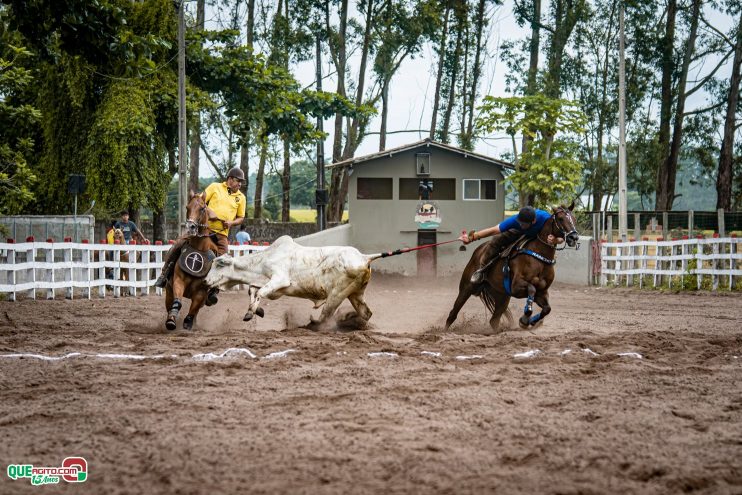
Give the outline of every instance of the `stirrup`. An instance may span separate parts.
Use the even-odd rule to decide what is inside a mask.
[[[170,262],[161,272],[154,285],[155,287],[160,288],[165,288],[167,284],[172,267],[172,262]]]
[[[484,279],[483,272],[483,268],[480,268],[473,272],[470,278],[470,282],[473,284],[478,284],[482,283]]]

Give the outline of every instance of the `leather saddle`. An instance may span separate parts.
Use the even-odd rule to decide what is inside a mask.
[[[208,250],[205,252],[197,250],[187,244],[182,249],[178,262],[180,269],[191,276],[198,278],[202,278],[206,276],[211,267],[212,262],[216,255],[212,250]]]

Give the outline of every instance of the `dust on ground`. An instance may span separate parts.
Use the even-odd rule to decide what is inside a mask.
[[[739,294],[671,293],[558,285],[551,291],[552,312],[539,329],[491,333],[483,303],[471,298],[450,331],[441,329],[457,292],[457,279],[418,280],[374,275],[367,291],[367,302],[374,313],[368,330],[313,332],[302,328],[313,312],[310,301],[287,298],[265,302],[266,318],[243,322],[246,292],[222,293],[219,304],[201,311],[194,331],[165,332],[162,296],[73,300],[0,302],[0,354],[21,353],[61,356],[76,352],[84,354],[57,361],[1,358],[0,403],[0,463],[56,466],[67,456],[83,456],[89,463],[89,479],[83,485],[60,482],[54,493],[398,493],[742,493],[742,298]],[[11,480],[4,472],[0,493],[40,493],[28,480]],[[222,353],[231,347],[249,349],[255,358],[244,353],[211,362],[193,359],[195,354]],[[141,360],[94,357],[100,353],[164,357]],[[510,303],[515,316],[522,310],[522,300]]]

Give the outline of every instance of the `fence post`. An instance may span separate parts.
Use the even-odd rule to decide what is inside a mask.
[[[156,277],[159,274],[159,270],[162,265],[162,257],[163,251],[159,249],[155,252],[155,262],[157,266],[155,270]],[[162,289],[158,287],[154,289],[157,295],[162,295]],[[162,246],[162,241],[155,241],[155,246]]]
[[[648,246],[648,237],[643,237],[642,240],[641,255],[642,257],[640,262],[640,266],[639,287],[643,289],[643,280],[646,273],[647,268]]]
[[[616,286],[620,286],[621,282],[621,278],[622,276],[621,272],[623,269],[623,263],[621,258],[624,254],[624,247],[622,243],[622,239],[616,239],[615,242],[620,244],[616,247],[616,257],[617,259],[614,266],[616,271],[616,276],[615,274],[614,282]]]
[[[718,229],[719,237],[724,238],[725,236],[725,226],[724,209],[720,207],[717,211],[717,215]]]
[[[105,264],[107,260],[107,251],[104,249],[98,249],[98,262],[100,265],[98,269],[98,273],[97,280],[101,282],[101,285],[99,285],[99,296],[104,299],[106,295],[106,281]],[[107,240],[101,240],[101,245],[107,245]]]
[[[120,266],[121,250],[119,249],[120,243],[119,241],[115,241],[115,248],[116,248],[113,252],[114,269],[113,270],[113,296],[116,298],[120,297],[120,287],[118,284],[120,280],[121,268]]]
[[[602,240],[598,240],[601,253],[601,262],[600,285],[603,286],[607,286],[607,273],[606,275],[607,265],[606,257],[608,254],[608,249],[606,245]]]
[[[83,282],[87,282],[87,287],[83,289],[83,294],[89,299],[91,299],[91,271],[90,267],[91,261],[91,254],[90,247],[88,239],[82,239],[83,248],[81,254],[81,261],[85,267],[83,270]]]
[[[662,264],[660,260],[661,250],[662,249],[659,243],[662,239],[658,240],[655,240],[654,269],[653,280],[653,287],[656,288],[659,275],[660,285],[663,279],[657,272],[662,269]]]
[[[66,299],[73,299],[74,294],[73,281],[72,252],[72,238],[64,238],[65,243],[69,243],[67,247],[64,248],[64,260],[65,264],[64,273],[64,277],[66,284]]]
[[[712,267],[713,271],[712,280],[712,289],[717,292],[719,283],[717,271],[718,267],[718,261],[720,250],[719,248],[720,236],[717,232],[714,235],[714,240],[712,250],[714,256],[713,257]]]
[[[700,271],[703,267],[703,259],[699,255],[703,255],[703,243],[700,241],[705,238],[700,234],[696,236],[696,252],[695,256],[696,260],[697,285],[697,289],[700,290],[702,286],[702,282],[703,276]]]
[[[669,215],[667,211],[662,212],[662,234],[663,240],[668,239],[669,225],[668,227],[669,219]]]
[[[26,271],[27,277],[32,284],[32,288],[28,291],[28,295],[34,300],[36,300],[36,290],[35,286],[36,280],[36,271],[35,267],[36,257],[36,252],[35,241],[33,236],[26,237],[26,242],[31,244],[31,247],[25,251],[25,261],[31,266]]]
[[[688,260],[686,259],[686,255],[689,251],[688,246],[690,245],[684,241],[689,240],[688,236],[685,235],[681,237],[682,244],[681,253],[682,257],[681,266],[682,273],[681,280],[681,288],[685,288],[685,278],[688,274]]]
[[[144,287],[140,290],[142,295],[149,295],[150,283],[150,271],[149,267],[151,251],[150,252],[151,247],[149,243],[145,243],[146,249],[141,252],[141,263],[147,267],[142,269],[140,273],[142,279],[145,283]]]
[[[601,213],[597,212],[592,214],[593,239],[597,241],[599,241],[601,236],[600,231],[600,214]]]
[[[636,266],[636,247],[634,244],[635,239],[633,237],[628,239],[631,244],[625,249],[628,251],[629,259],[626,263],[626,268],[633,271]],[[629,272],[626,276],[626,287],[634,285],[634,276]]]
[[[692,238],[694,234],[694,211],[689,209],[688,214],[688,238]]]
[[[54,273],[54,256],[53,239],[48,237],[47,242],[49,247],[44,248],[45,254],[45,261],[48,265],[44,272],[44,276],[43,278],[45,282],[49,282],[53,286],[55,280]],[[53,287],[47,289],[46,300],[53,300],[55,297],[55,290]]]
[[[8,250],[7,257],[7,263],[10,265],[16,265],[16,252],[12,245]],[[8,284],[15,288],[16,284],[16,272],[14,269],[8,272],[7,279]],[[8,296],[9,301],[16,302],[16,293],[14,289]],[[7,239],[7,244],[14,244],[14,239]],[[15,228],[15,218],[13,221]]]
[[[607,215],[607,228],[606,226],[607,232],[607,242],[611,243],[612,241],[613,243],[613,236],[612,215]]]
[[[137,258],[138,251],[134,250],[128,250],[127,262],[128,264],[135,263],[135,268],[127,268],[128,277],[127,277],[129,284],[128,291],[129,295],[136,297],[137,293],[136,285],[137,279],[137,271],[136,266]],[[129,243],[132,245],[136,245],[136,241],[133,240]]]
[[[736,262],[735,257],[738,250],[737,237],[736,233],[731,235],[730,254],[730,290],[734,290],[735,285],[734,284],[734,272],[736,268]]]
[[[637,241],[638,240],[642,238],[641,233],[641,225],[640,220],[641,214],[639,213],[634,213],[634,237]]]

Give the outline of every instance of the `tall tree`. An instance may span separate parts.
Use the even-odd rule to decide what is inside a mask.
[[[374,43],[375,32],[373,28],[376,14],[376,3],[369,0],[359,2],[359,10],[365,14],[365,22],[361,23],[354,19],[349,23],[349,8],[347,0],[337,2],[338,12],[331,12],[329,0],[318,0],[317,10],[321,15],[323,23],[322,29],[338,79],[336,93],[343,97],[347,97],[346,88],[355,88],[355,95],[349,97],[358,104],[363,101],[363,106],[372,107],[380,97],[379,89],[364,99],[364,91],[369,51]],[[332,155],[332,162],[338,162],[353,157],[357,148],[365,137],[370,111],[359,112],[351,119],[345,119],[340,115],[335,115]],[[328,222],[339,222],[342,218],[348,190],[348,170],[344,167],[334,167],[329,180],[329,203],[326,210],[326,214]],[[351,81],[347,57],[349,42],[362,35],[360,65],[355,83]],[[340,20],[336,26],[331,23],[334,19]],[[343,122],[347,124],[343,133]],[[343,136],[347,138],[343,146]],[[355,29],[349,31],[349,25]]]
[[[194,111],[190,128],[190,149],[188,173],[188,187],[190,191],[199,191],[199,185],[200,163],[201,139],[201,118],[200,111]],[[196,11],[196,23],[194,28],[199,31],[203,31],[205,24],[205,0],[198,0]]]
[[[736,41],[734,49],[734,56],[729,84],[726,113],[724,122],[723,135],[719,157],[716,186],[717,194],[717,209],[722,208],[728,212],[732,207],[733,163],[734,138],[737,127],[736,122],[736,116],[740,99],[740,82],[742,78],[742,8],[738,7],[739,22],[738,20]]]
[[[440,41],[436,50],[438,54],[438,64],[432,109],[432,114],[429,138],[434,139],[436,134],[438,111],[440,103],[440,98],[441,88],[447,52],[447,40],[449,28],[449,20],[452,9],[450,0],[443,1],[444,7],[444,19],[440,36]]]
[[[533,195],[536,204],[547,204],[575,200],[575,191],[581,178],[582,166],[578,158],[575,138],[584,132],[584,126],[587,119],[576,103],[565,100],[556,100],[541,95],[522,97],[496,98],[485,96],[477,126],[488,132],[497,131],[504,132],[511,137],[512,147],[516,147],[515,135],[529,134],[532,141],[529,150],[520,156],[520,161],[527,165],[507,178],[520,190],[526,190]]]
[[[386,146],[387,118],[390,101],[389,89],[391,81],[402,63],[408,56],[413,57],[420,50],[422,41],[430,36],[435,30],[437,14],[433,4],[428,0],[420,0],[410,5],[408,10],[406,3],[385,0],[380,6],[380,12],[374,25],[377,35],[376,56],[373,67],[380,90],[382,107],[381,114],[379,150],[384,150]]]
[[[443,103],[443,119],[439,131],[439,140],[447,144],[450,140],[449,135],[452,115],[456,104],[456,90],[459,76],[462,64],[462,53],[465,42],[465,35],[468,31],[469,17],[469,8],[467,0],[452,0],[455,23],[455,39],[453,42],[453,49],[447,61],[443,85],[444,91],[447,95]]]
[[[675,196],[675,186],[682,136],[686,97],[686,85],[691,61],[695,50],[697,31],[700,14],[701,0],[692,0],[692,11],[690,15],[690,30],[683,55],[682,63],[680,67],[679,81],[676,90],[677,94],[672,137],[668,152],[658,170],[657,179],[658,184],[655,209],[659,211],[671,211]],[[665,89],[665,75],[663,71],[663,98]]]

